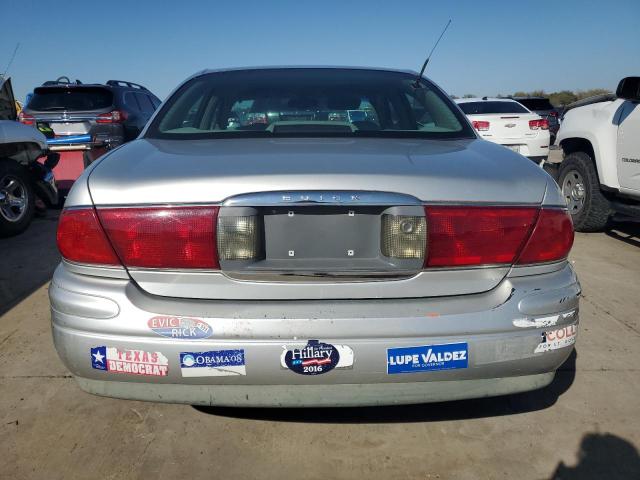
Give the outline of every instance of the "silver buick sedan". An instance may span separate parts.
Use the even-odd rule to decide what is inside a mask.
[[[157,112],[138,139],[107,154],[89,168],[73,186],[60,219],[56,241],[63,258],[50,285],[53,337],[58,353],[83,390],[94,394],[129,399],[204,405],[290,407],[408,404],[501,395],[543,388],[572,351],[577,333],[580,286],[567,257],[573,242],[573,228],[561,194],[550,176],[519,154],[478,138],[465,116],[438,86],[412,72],[375,69],[313,67],[245,69],[201,72],[180,85]]]

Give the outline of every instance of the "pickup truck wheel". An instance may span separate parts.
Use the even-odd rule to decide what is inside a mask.
[[[611,211],[609,201],[605,198],[600,189],[597,171],[589,155],[583,152],[575,152],[568,155],[560,165],[559,182],[570,213],[576,230],[583,232],[593,232],[602,230],[607,224]]]
[[[35,198],[29,174],[24,167],[12,160],[0,160],[0,237],[6,237],[19,234],[28,227],[34,215],[35,205]]]

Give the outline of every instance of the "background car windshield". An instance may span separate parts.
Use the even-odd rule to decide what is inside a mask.
[[[107,89],[101,88],[79,88],[75,87],[70,89],[62,88],[39,88],[35,89],[33,97],[29,101],[28,108],[33,110],[42,111],[53,111],[57,110],[76,111],[80,111],[95,110],[109,108],[113,103],[113,93]]]
[[[465,102],[458,104],[464,113],[468,115],[485,114],[512,114],[529,113],[526,108],[525,108],[517,102],[513,101],[480,101],[476,102]]]
[[[554,108],[548,99],[540,98],[541,99],[535,98],[531,98],[529,99],[518,99],[517,101],[526,107],[530,110],[553,110]]]
[[[409,136],[447,138],[474,137],[467,121],[453,108],[450,100],[432,85],[424,80],[419,88],[414,87],[415,77],[404,73],[364,70],[336,69],[268,69],[264,70],[219,72],[198,77],[186,83],[165,105],[151,126],[147,136],[154,138],[206,138],[222,136],[254,136],[273,135],[296,136],[304,135],[323,136]]]

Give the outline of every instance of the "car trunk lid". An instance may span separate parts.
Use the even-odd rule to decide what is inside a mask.
[[[155,295],[218,299],[288,299],[418,297],[476,293],[494,288],[508,271],[510,265],[495,265],[488,268],[422,270],[423,258],[391,259],[382,253],[384,240],[381,230],[385,214],[413,218],[424,217],[423,204],[517,205],[535,207],[543,200],[546,182],[542,175],[528,174],[536,169],[525,160],[480,141],[428,141],[365,139],[246,139],[240,140],[190,141],[138,140],[126,148],[128,155],[109,154],[92,172],[88,184],[98,212],[136,205],[211,205],[217,207],[219,269],[169,269],[128,266],[129,273],[142,289]],[[225,218],[246,218],[256,217],[260,262],[222,256],[220,225]],[[412,228],[422,228],[415,222]]]

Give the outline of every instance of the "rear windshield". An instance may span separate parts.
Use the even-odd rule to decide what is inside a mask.
[[[34,89],[34,94],[30,100],[28,106],[29,109],[39,111],[54,111],[58,110],[73,111],[82,111],[106,109],[112,106],[113,102],[113,95],[111,91],[107,89],[98,87],[78,87],[68,88],[54,87],[50,88],[44,87]]]
[[[481,102],[470,102],[460,103],[459,105],[463,112],[468,115],[483,114],[494,114],[529,113],[526,108],[525,108],[517,102],[513,101],[483,101]]]
[[[548,99],[538,99],[532,98],[534,99],[517,99],[517,101],[529,109],[533,111],[538,110],[553,110],[554,108]]]
[[[475,138],[468,123],[441,91],[424,79],[416,89],[415,77],[404,73],[348,69],[266,69],[212,73],[197,77],[183,85],[164,105],[147,132],[148,138],[190,139],[201,138],[275,136],[390,136],[428,138]]]

